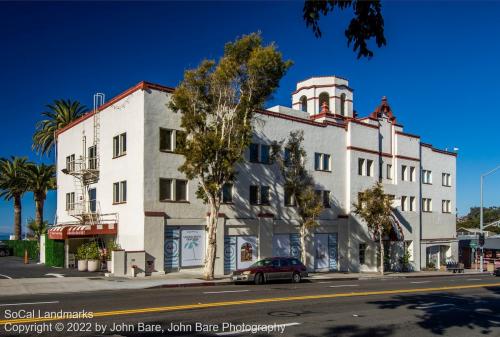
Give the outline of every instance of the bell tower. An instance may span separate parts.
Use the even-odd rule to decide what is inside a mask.
[[[295,90],[292,94],[292,107],[296,110],[300,110],[309,113],[310,116],[323,115],[334,115],[337,117],[353,117],[353,89],[349,87],[347,79],[336,76],[325,76],[321,77],[314,77],[298,82]]]

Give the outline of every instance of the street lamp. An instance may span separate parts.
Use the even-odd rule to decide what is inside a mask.
[[[480,180],[480,235],[484,237],[483,226],[483,181],[485,177],[495,172],[500,169],[500,166],[497,166],[497,167],[490,171],[481,175]],[[483,253],[483,244],[479,247],[481,248],[480,265],[480,271],[483,272],[484,263],[483,258],[484,254]]]

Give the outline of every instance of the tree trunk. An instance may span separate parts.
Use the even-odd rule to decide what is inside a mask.
[[[300,230],[300,234],[301,252],[301,259],[303,264],[307,267],[307,263],[306,258],[307,260],[306,247],[306,239],[307,233],[306,229],[304,225],[301,225]]]
[[[217,245],[216,238],[218,218],[218,212],[219,208],[216,201],[212,200],[209,200],[210,208],[210,214],[208,220],[207,226],[208,244],[206,250],[205,258],[204,277],[205,280],[214,280],[214,271],[216,255],[216,251]]]
[[[16,196],[18,195],[14,196],[14,235],[16,240],[20,240],[22,237],[22,222],[21,213],[22,209],[21,202],[21,196]]]
[[[42,225],[43,221],[43,214],[44,200],[42,197],[39,197],[35,198],[35,222],[38,228],[40,229]]]
[[[382,276],[384,273],[384,247],[382,239],[382,236],[379,230],[379,240],[380,258],[380,272]]]

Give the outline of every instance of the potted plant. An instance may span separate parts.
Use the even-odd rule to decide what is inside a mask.
[[[78,271],[87,271],[88,266],[87,253],[87,244],[83,244],[77,248],[77,251],[75,256],[78,262]]]
[[[94,241],[89,243],[87,247],[88,271],[90,272],[94,272],[98,270],[100,265],[100,251],[97,242]]]

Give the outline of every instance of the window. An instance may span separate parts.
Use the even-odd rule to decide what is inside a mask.
[[[162,128],[160,128],[160,151],[164,151],[169,152],[174,150],[173,147],[173,141],[172,143],[173,135],[173,130],[166,129]]]
[[[159,192],[160,196],[159,194],[160,201],[173,201],[172,184],[173,180],[171,179],[160,178]]]
[[[284,150],[284,165],[286,166],[290,166],[291,164],[291,153],[290,149],[286,148]]]
[[[329,111],[329,94],[325,92],[321,92],[319,96],[319,111],[321,111],[323,110],[323,106],[325,106],[327,111]]]
[[[251,143],[249,147],[249,161],[255,163],[269,164],[271,163],[270,152],[270,146],[268,145],[261,144]]]
[[[415,167],[411,166],[410,169],[409,181],[410,180],[412,182],[416,180],[415,173]]]
[[[117,204],[118,203],[125,203],[127,200],[127,182],[125,181],[120,181],[122,182],[117,182],[113,184],[113,203]]]
[[[294,196],[293,195],[289,189],[285,188],[284,193],[284,202],[285,206],[294,206],[296,205]]]
[[[406,181],[407,179],[407,166],[403,165],[402,166],[401,177],[402,181]]]
[[[97,205],[96,192],[96,188],[92,188],[88,190],[89,198],[89,209],[91,213],[96,213],[97,211]]]
[[[367,160],[367,165],[366,176],[373,176],[373,160]]]
[[[401,210],[403,211],[407,211],[407,198],[406,196],[402,196],[401,199]]]
[[[342,93],[340,96],[340,115],[345,116],[345,109],[346,97],[345,93]]]
[[[222,199],[221,197],[222,203],[232,203],[233,201],[233,184],[229,183],[227,183],[223,185],[222,190]]]
[[[176,201],[186,201],[188,200],[187,195],[187,191],[188,181],[186,180],[175,180],[175,191]]]
[[[409,211],[413,212],[416,211],[416,202],[415,197],[411,196],[413,197],[410,197],[409,202]]]
[[[95,145],[88,148],[88,169],[95,170],[98,168],[97,161],[97,150],[96,145]]]
[[[259,145],[254,143],[251,143],[250,146],[250,159],[249,157],[250,162],[255,162],[256,164],[259,160]]]
[[[300,108],[302,111],[307,112],[307,98],[306,96],[302,96],[300,99]]]
[[[330,191],[326,191],[326,190],[322,192],[323,207],[326,208],[330,208]]]
[[[269,164],[270,162],[270,146],[268,145],[261,145],[260,148],[260,156],[261,154],[260,162],[264,164]]]
[[[358,161],[358,175],[362,176],[363,174],[364,176],[365,167],[364,169],[365,165],[365,159],[359,158]]]
[[[315,153],[315,170],[318,171],[331,171],[331,156],[328,154],[319,153]]]
[[[364,197],[363,192],[358,192],[358,206],[361,208],[365,208],[367,206],[367,202],[364,199]]]
[[[126,154],[126,133],[123,133],[119,135],[114,137],[113,138],[113,158],[115,158]]]
[[[423,198],[422,201],[422,211],[425,212],[432,212],[432,199],[427,198]]]
[[[69,193],[66,193],[66,209],[67,211],[72,210],[74,210],[75,198],[75,193],[73,192]]]
[[[449,200],[442,200],[442,213],[451,213],[451,201]]]
[[[442,185],[447,187],[451,187],[451,174],[447,173],[442,173]]]
[[[366,245],[365,243],[361,243],[360,245],[359,243],[359,263],[361,264],[365,264],[366,249]]]
[[[432,184],[432,172],[428,170],[423,170],[422,173],[422,180],[424,184]]]
[[[71,155],[66,157],[66,170],[69,172],[73,172],[75,169],[75,154],[73,154]]]
[[[186,134],[184,131],[176,130],[175,133],[175,149],[176,151],[180,150],[185,146],[186,140]]]
[[[250,188],[250,204],[255,205],[267,205],[270,203],[270,199],[269,186],[263,186],[251,185]]]
[[[386,169],[387,173],[386,173],[387,175],[386,176],[388,180],[392,180],[393,179],[392,166],[391,164],[387,164]]]

